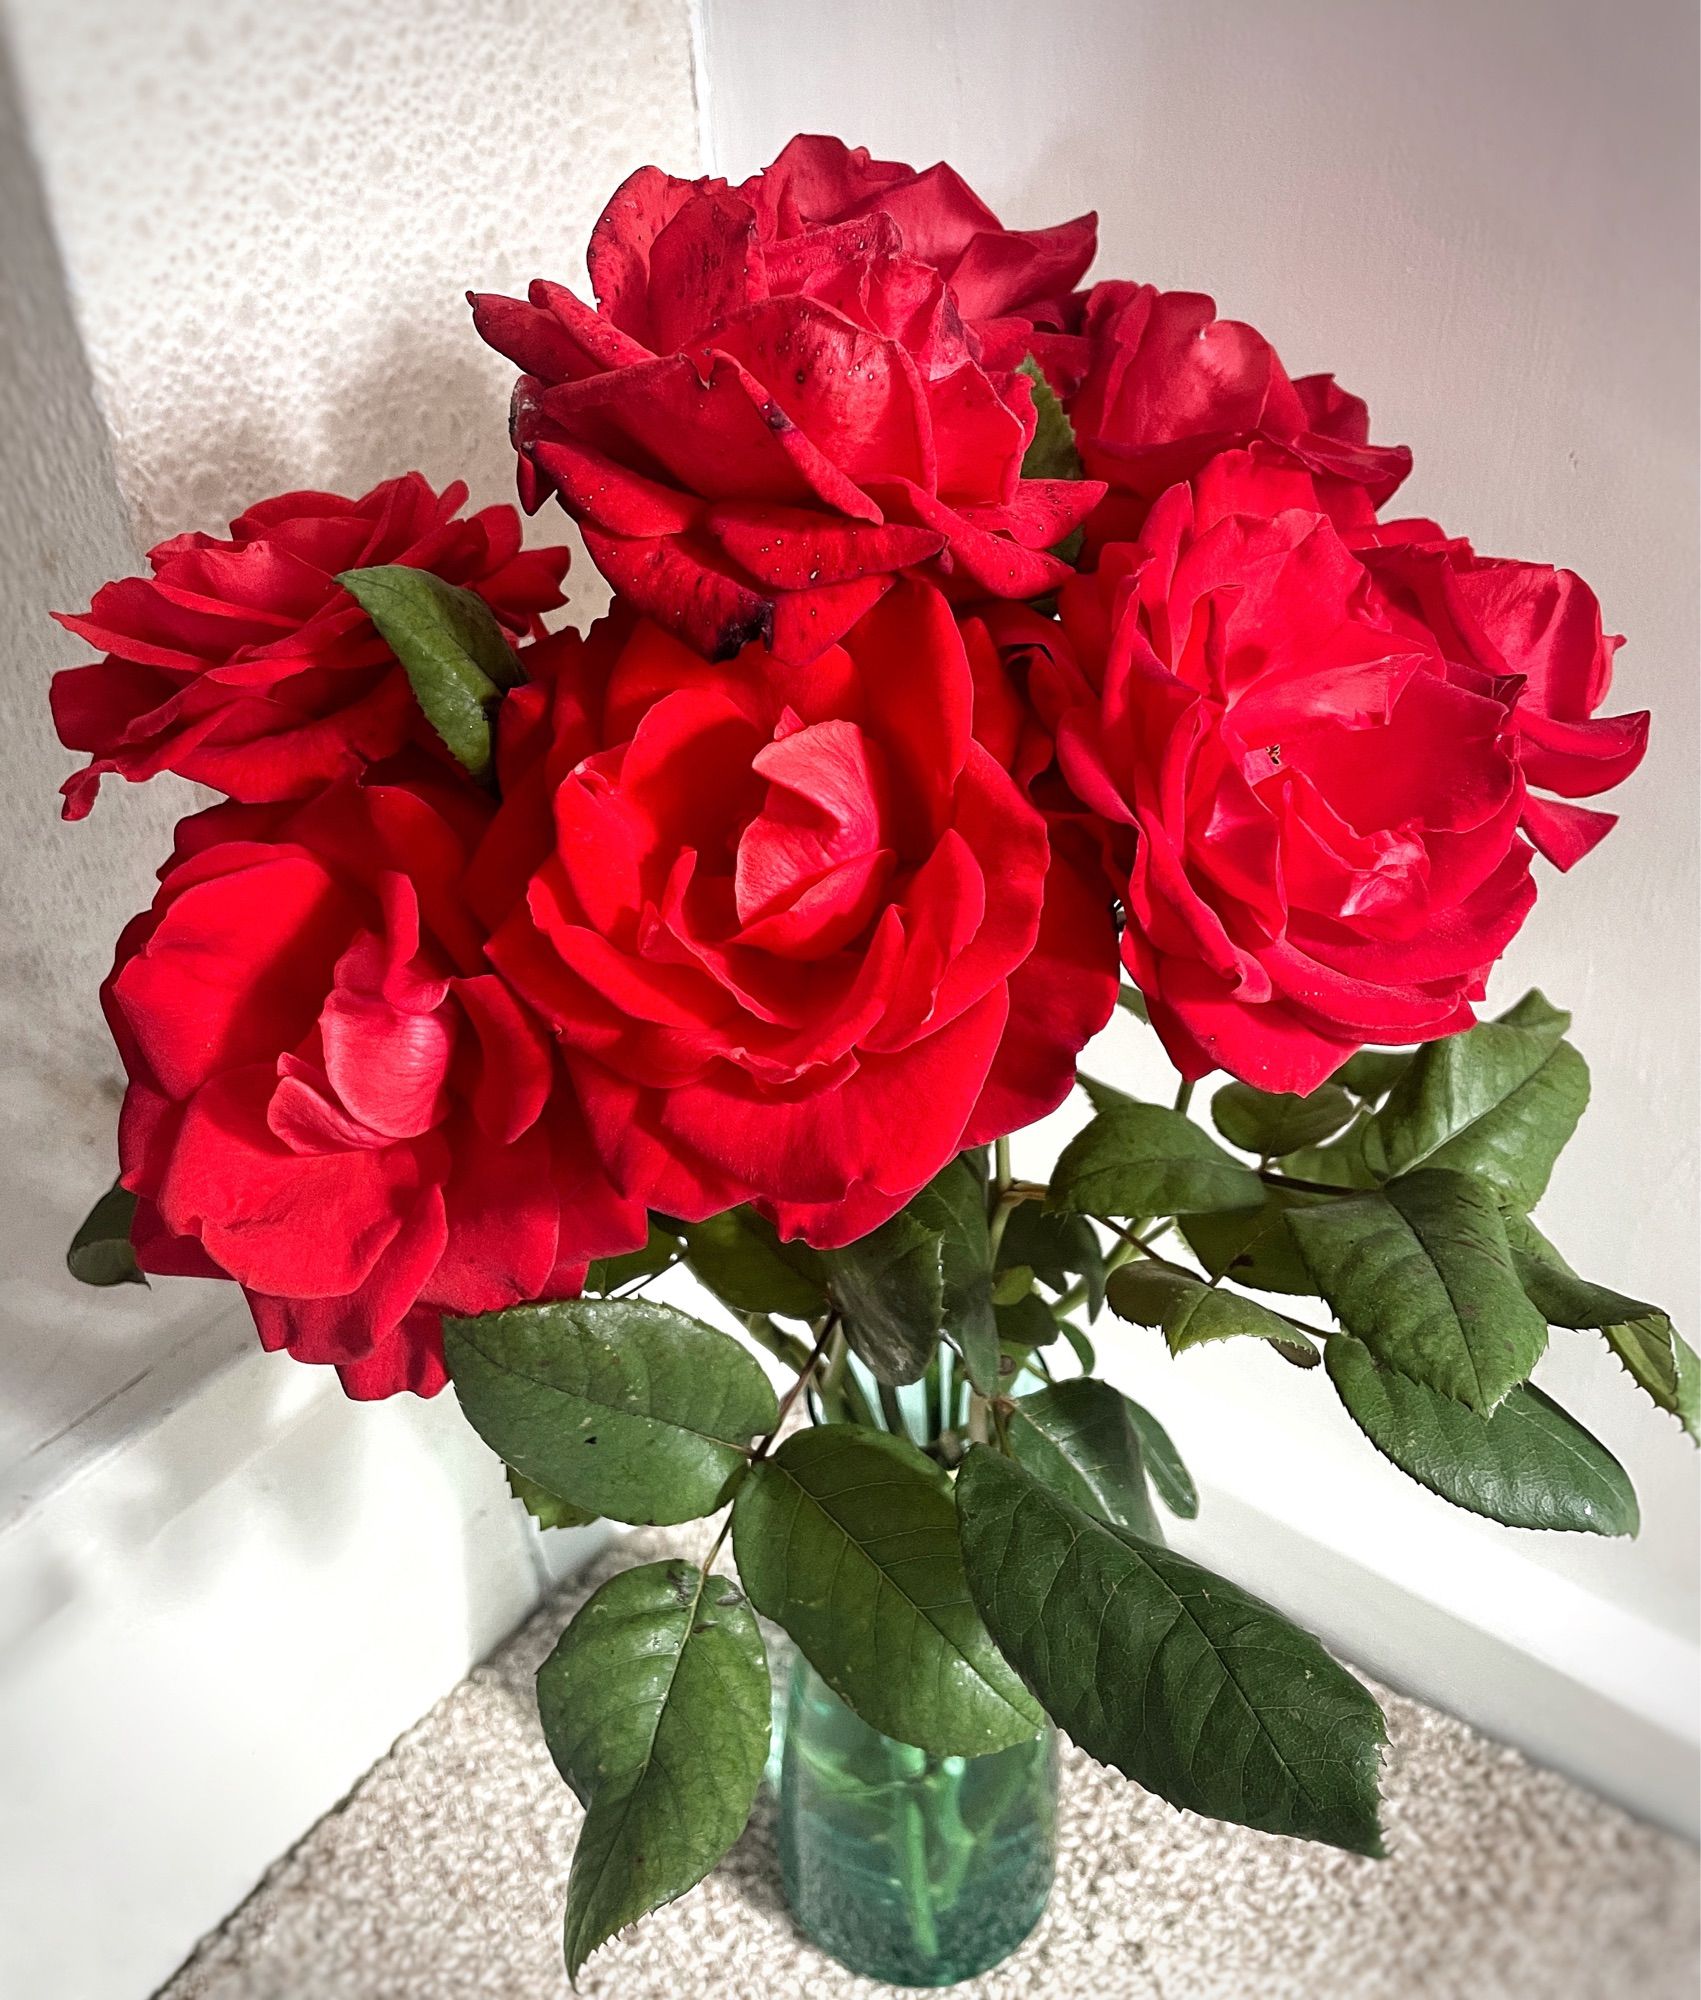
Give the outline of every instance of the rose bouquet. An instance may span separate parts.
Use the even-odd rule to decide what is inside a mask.
[[[1697,1433],[1697,1361],[1661,1311],[1577,1275],[1530,1219],[1589,1094],[1565,1015],[1537,994],[1479,1021],[1487,977],[1536,899],[1536,859],[1569,869],[1613,824],[1584,800],[1635,770],[1647,716],[1602,717],[1615,645],[1584,582],[1386,513],[1410,454],[1371,442],[1366,406],[1324,375],[1291,379],[1267,342],[1199,296],[1086,276],[1096,220],[1008,230],[948,167],[917,171],[806,137],[742,186],[639,170],[618,190],[590,239],[591,305],[555,282],[472,302],[477,330],[519,368],[511,421],[525,507],[560,501],[616,595],[590,631],[551,630],[567,554],[523,549],[516,514],[406,475],[357,500],[297,492],[255,506],[222,537],[181,534],[64,624],[103,655],[54,681],[69,817],[87,813],[102,777],[178,772],[225,796],[182,822],[154,904],[123,932],[102,998],[127,1075],[118,1178],[71,1247],[78,1276],[208,1275],[240,1283],[264,1345],[335,1367],[353,1397],[454,1390],[541,1522],[680,1523],[725,1510],[738,1579],[678,1559],[626,1571],[588,1600],[539,1677],[544,1732],[587,1817],[567,1896],[567,1965],[701,1878],[744,1828],[770,1743],[762,1613],[861,1722],[931,1762],[997,1754],[1055,1722],[1084,1749],[1180,1807],[1375,1854],[1382,1719],[1368,1691],[1274,1609],[1164,1548],[1150,1496],[1185,1515],[1197,1502],[1173,1443],[1107,1376],[1212,1340],[1245,1339],[1258,1364],[1312,1369],[1386,1459],[1451,1503],[1523,1528],[1634,1533],[1636,1497],[1606,1448],[1529,1380],[1554,1327],[1593,1331],[1643,1392]],[[1078,1071],[1078,1056],[1119,1004],[1148,1023],[1180,1075],[1173,1102],[1141,1102]],[[1082,1088],[1092,1111],[1043,1184],[1012,1176],[1006,1141]],[[675,1265],[721,1300],[742,1337],[645,1295]],[[1188,1101],[1217,1072],[1206,1128]]]

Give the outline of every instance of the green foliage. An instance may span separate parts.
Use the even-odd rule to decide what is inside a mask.
[[[1058,1340],[1060,1329],[1052,1310],[1038,1294],[1030,1292],[1019,1300],[997,1306],[995,1315],[999,1343],[1005,1357],[998,1368],[1000,1382],[1015,1372],[1014,1362],[1025,1363],[1035,1350],[1047,1347]]]
[[[944,1250],[942,1236],[905,1210],[847,1248],[822,1253],[831,1299],[842,1315],[850,1347],[880,1381],[896,1386],[919,1380],[926,1372],[938,1339],[945,1308]]]
[[[1555,1159],[1573,1133],[1588,1099],[1589,1079],[1582,1057],[1562,1039],[1571,1019],[1532,991],[1500,1018],[1424,1046],[1415,1055],[1366,1135],[1365,1158],[1378,1173],[1395,1177],[1428,1166],[1470,1174],[1501,1192],[1512,1206],[1528,1211],[1544,1193]]]
[[[553,1751],[590,1809],[568,1896],[570,1970],[621,1925],[698,1881],[743,1826],[765,1739],[765,1673],[752,1612],[774,1617],[827,1684],[873,1728],[936,1757],[973,1756],[1025,1740],[1048,1713],[1082,1746],[1178,1806],[1375,1855],[1382,1718],[1366,1690],[1269,1605],[1163,1547],[1155,1502],[1187,1519],[1199,1512],[1198,1489],[1157,1417],[1099,1378],[1076,1306],[1161,1330],[1172,1356],[1220,1339],[1257,1338],[1301,1367],[1322,1361],[1349,1416],[1390,1463],[1450,1503],[1516,1528],[1635,1535],[1638,1505],[1626,1472],[1595,1437],[1528,1380],[1553,1325],[1597,1330],[1645,1392],[1701,1442],[1701,1364],[1656,1307],[1579,1277],[1527,1218],[1587,1100],[1587,1070],[1564,1039],[1568,1019],[1532,993],[1501,1018],[1415,1052],[1364,1050],[1305,1098],[1225,1083],[1209,1115],[1238,1158],[1187,1116],[1082,1076],[1095,1115],[1064,1149],[1042,1203],[992,1189],[985,1147],[957,1158],[880,1229],[834,1252],[786,1244],[748,1208],[689,1225],[657,1217],[644,1250],[594,1268],[590,1282],[613,1291],[683,1257],[760,1344],[796,1371],[812,1363],[809,1339],[843,1328],[808,1403],[826,1421],[752,1453],[778,1420],[772,1390],[744,1348],[680,1312],[633,1298],[532,1307],[445,1324],[448,1361],[469,1418],[510,1462],[513,1489],[541,1522],[683,1520],[732,1501],[731,1540],[750,1605],[685,1564],[651,1566],[598,1624],[581,1614],[539,1682]],[[1342,1330],[1324,1335],[1230,1286],[1326,1301]],[[1042,1352],[1069,1341],[1085,1373],[1054,1383]],[[1177,1228],[1203,1274],[1149,1247]],[[877,1427],[864,1373],[845,1365],[847,1348],[879,1379],[886,1426]],[[695,1710],[716,1677],[743,1677],[744,1693]],[[904,1432],[925,1401],[929,1456]],[[1046,1384],[1012,1399],[1009,1385],[1026,1369]],[[904,1416],[895,1389],[925,1381]],[[1127,1239],[1104,1251],[1100,1222]]]
[[[1171,1354],[1178,1355],[1192,1347],[1222,1339],[1249,1336],[1269,1341],[1299,1357],[1299,1366],[1315,1365],[1318,1358],[1305,1333],[1275,1312],[1250,1299],[1215,1288],[1189,1272],[1160,1260],[1144,1260],[1125,1265],[1111,1275],[1106,1296],[1116,1315],[1137,1325],[1162,1329]]]
[[[674,1229],[652,1215],[646,1243],[634,1251],[592,1261],[588,1268],[583,1290],[591,1296],[605,1296],[637,1282],[657,1275],[677,1260],[682,1248],[682,1239]]]
[[[1412,1051],[1365,1048],[1355,1053],[1335,1074],[1331,1081],[1364,1102],[1373,1104],[1385,1096],[1400,1079],[1412,1060]]]
[[[1667,1316],[1663,1312],[1601,1329],[1609,1345],[1630,1376],[1658,1407],[1676,1416],[1691,1440],[1701,1445],[1701,1361],[1673,1328]]]
[[[1300,1148],[1314,1146],[1336,1134],[1354,1116],[1354,1099],[1340,1086],[1327,1082],[1307,1096],[1262,1091],[1242,1081],[1221,1086],[1211,1100],[1211,1115],[1219,1133],[1233,1145],[1249,1153],[1273,1157],[1289,1154]]]
[[[1581,1278],[1527,1217],[1515,1214],[1506,1217],[1506,1228],[1514,1266],[1527,1296],[1550,1325],[1574,1329],[1602,1329],[1614,1323],[1659,1314],[1657,1308]]]
[[[541,1528],[574,1528],[589,1525],[599,1517],[551,1493],[537,1482],[517,1472],[511,1467],[505,1467],[509,1490]]]
[[[510,1467],[581,1510],[632,1523],[672,1523],[701,1516],[722,1505],[746,1464],[748,1441],[772,1429],[777,1415],[774,1393],[756,1360],[735,1339],[671,1307],[643,1299],[523,1305],[480,1317],[444,1319],[445,1356],[464,1415]]]
[[[1259,1209],[1208,1212],[1182,1218],[1178,1225],[1189,1247],[1212,1280],[1228,1279],[1256,1290],[1291,1295],[1315,1295],[1316,1287],[1286,1224],[1289,1209],[1314,1205],[1322,1197],[1277,1186],[1264,1188],[1264,1199]]]
[[[491,767],[492,731],[489,710],[520,677],[515,656],[494,614],[477,594],[454,586],[428,571],[404,565],[388,565],[344,571],[336,580],[355,598],[403,666],[420,707],[451,753],[476,778],[485,779]]]
[[[1067,1290],[1075,1276],[1084,1280],[1088,1320],[1096,1319],[1104,1301],[1105,1259],[1097,1232],[1085,1216],[1051,1211],[1035,1200],[1018,1203],[1009,1214],[999,1248],[998,1264],[1001,1271],[1020,1264],[1030,1269],[1034,1277],[1060,1294]]]
[[[993,1306],[993,1254],[989,1229],[987,1186],[965,1156],[954,1160],[911,1200],[906,1211],[923,1227],[939,1236],[942,1285],[941,1327],[962,1356],[973,1385],[985,1395],[996,1390],[999,1372],[999,1329]]]
[[[1037,420],[1035,434],[1024,455],[1020,474],[1026,479],[1080,480],[1084,473],[1070,420],[1035,359],[1031,355],[1019,364],[1018,372],[1028,377],[1033,386],[1033,401]]]
[[[1348,1190],[1372,1187],[1383,1177],[1369,1165],[1367,1152],[1374,1126],[1374,1113],[1362,1106],[1353,1122],[1336,1138],[1320,1146],[1300,1147],[1274,1163],[1283,1175],[1333,1188]]]
[[[1148,1488],[1132,1406],[1113,1386],[1087,1376],[1062,1381],[1016,1400],[1011,1408],[1008,1439],[1011,1455],[1051,1491],[1098,1518],[1154,1540],[1159,1532]]]
[[[903,1439],[846,1423],[797,1431],[753,1470],[738,1492],[733,1515],[734,1551],[751,1604],[783,1627],[827,1684],[873,1728],[936,1755],[978,1755],[1030,1737],[1042,1718],[982,1627],[964,1583],[949,1482],[937,1466]]]
[[[1517,1528],[1574,1530],[1612,1536],[1636,1534],[1640,1522],[1636,1498],[1625,1470],[1592,1435],[1531,1384],[1512,1389],[1490,1415],[1483,1416],[1393,1370],[1379,1368],[1365,1345],[1340,1333],[1327,1342],[1326,1363],[1331,1378],[1350,1415],[1374,1445],[1402,1471],[1453,1504]]]
[[[1547,1324],[1525,1296],[1513,1266],[1501,1213],[1486,1188],[1461,1172],[1427,1168],[1368,1192],[1289,1211],[1288,1223],[1309,1271],[1343,1327],[1367,1346],[1379,1362],[1485,1415],[1531,1372],[1546,1345]]]
[[[1057,1163],[1047,1195],[1050,1209],[1102,1218],[1134,1218],[1260,1207],[1264,1191],[1256,1173],[1217,1144],[1182,1113],[1129,1100],[1109,1105],[1069,1142]]]
[[[773,1314],[807,1320],[817,1317],[826,1307],[826,1273],[820,1255],[802,1243],[781,1243],[772,1225],[750,1207],[738,1207],[704,1222],[683,1226],[688,1262],[711,1291],[736,1312]]]
[[[1551,1326],[1599,1331],[1628,1373],[1658,1407],[1675,1416],[1692,1440],[1701,1445],[1701,1363],[1661,1309],[1580,1278],[1528,1218],[1514,1214],[1506,1219],[1515,1268],[1526,1293]]]
[[[1199,1496],[1193,1479],[1166,1429],[1151,1412],[1131,1399],[1123,1398],[1140,1444],[1144,1467],[1153,1490],[1164,1506],[1178,1518],[1194,1519],[1199,1513]]]
[[[587,1810],[568,1883],[565,1928],[566,1970],[573,1981],[587,1958],[622,1927],[680,1895],[702,1879],[744,1830],[767,1756],[770,1730],[769,1674],[757,1622],[733,1583],[678,1559],[627,1570],[602,1586],[584,1604],[537,1675],[539,1714],[550,1755]]]
[[[1076,1081],[1097,1113],[1102,1113],[1137,1105],[1140,1101],[1121,1090],[1083,1072],[1078,1072]]]
[[[147,1278],[138,1266],[130,1240],[136,1204],[136,1196],[116,1182],[97,1202],[76,1232],[67,1251],[66,1264],[71,1275],[82,1283],[103,1288],[121,1284],[147,1284]]]
[[[1376,1784],[1385,1730],[1373,1697],[1311,1638],[1247,1592],[1157,1545],[1097,1518],[1052,1492],[1022,1466],[975,1446],[957,1478],[958,1513],[969,1585],[989,1630],[1048,1712],[1080,1747],[1176,1805],[1268,1831],[1316,1839],[1366,1854],[1381,1853]]]

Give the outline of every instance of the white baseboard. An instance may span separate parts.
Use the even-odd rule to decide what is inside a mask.
[[[585,1560],[607,1531],[554,1534],[548,1559],[488,1451],[462,1422],[451,1398],[357,1406],[343,1400],[332,1374],[253,1350],[250,1335],[234,1358],[127,1439],[107,1439],[59,1489],[40,1494],[0,1532],[0,1857],[0,1993],[43,2000],[143,2000],[392,1742],[524,1618],[553,1574]]]

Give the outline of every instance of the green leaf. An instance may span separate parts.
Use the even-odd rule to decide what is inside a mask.
[[[1532,1384],[1512,1389],[1491,1415],[1483,1416],[1392,1370],[1379,1369],[1366,1346],[1344,1334],[1331,1337],[1326,1346],[1327,1371],[1350,1415],[1373,1444],[1404,1473],[1457,1506],[1514,1527],[1578,1531],[1612,1536],[1636,1534],[1640,1523],[1636,1497],[1625,1470],[1593,1436]]]
[[[1505,1219],[1515,1267],[1528,1297],[1551,1325],[1599,1331],[1631,1377],[1660,1409],[1675,1416],[1694,1442],[1701,1446],[1701,1362],[1673,1327],[1668,1315],[1658,1308],[1581,1278],[1527,1217],[1515,1214]]]
[[[1337,1071],[1331,1081],[1367,1103],[1375,1103],[1387,1094],[1400,1079],[1412,1060],[1412,1050],[1360,1049]]]
[[[992,1250],[989,1231],[987,1186],[963,1156],[952,1162],[911,1200],[906,1211],[925,1228],[939,1235],[941,1247],[942,1326],[963,1358],[973,1385],[984,1394],[993,1393],[998,1383],[998,1328],[994,1314]]]
[[[1014,1401],[1008,1435],[1011,1453],[1041,1484],[1092,1515],[1155,1540],[1160,1535],[1146,1480],[1138,1432],[1129,1400],[1104,1381],[1085,1376],[1062,1381]]]
[[[1088,1320],[1096,1319],[1104,1303],[1105,1271],[1104,1253],[1096,1230],[1085,1216],[1053,1212],[1032,1199],[1018,1204],[1009,1215],[999,1249],[999,1268],[1026,1265],[1034,1276],[1060,1294],[1068,1290],[1073,1276],[1086,1281]]]
[[[1669,1317],[1662,1313],[1601,1329],[1610,1347],[1635,1382],[1658,1407],[1677,1417],[1690,1439],[1701,1445],[1701,1360],[1672,1327]]]
[[[1550,1325],[1573,1329],[1603,1329],[1612,1324],[1641,1317],[1661,1317],[1659,1308],[1580,1278],[1557,1250],[1526,1216],[1513,1214],[1504,1219],[1514,1265],[1527,1296]]]
[[[511,1467],[505,1467],[507,1482],[511,1492],[541,1528],[575,1528],[589,1525],[599,1517],[564,1500]]]
[[[733,1538],[738,1567],[754,1607],[783,1627],[829,1686],[875,1729],[937,1755],[978,1755],[1031,1737],[1042,1718],[984,1630],[964,1583],[949,1484],[941,1470],[905,1440],[845,1423],[796,1431],[743,1482],[733,1510]]]
[[[66,1264],[71,1275],[81,1282],[99,1288],[125,1283],[147,1285],[148,1281],[136,1261],[130,1238],[137,1197],[117,1182],[99,1199],[76,1232],[67,1251]]]
[[[1275,1161],[1278,1172],[1298,1179],[1344,1189],[1362,1189],[1376,1186],[1382,1177],[1367,1160],[1367,1150],[1374,1123],[1374,1114],[1362,1107],[1355,1121],[1335,1139],[1323,1145],[1299,1148]]]
[[[999,1365],[999,1387],[1004,1386],[1020,1365],[1025,1364],[1034,1350],[1048,1347],[1058,1339],[1061,1328],[1050,1308],[1038,1294],[1031,1293],[1010,1305],[999,1305],[996,1309],[997,1334],[1003,1357]]]
[[[1030,355],[1019,364],[1018,372],[1028,377],[1033,386],[1033,401],[1037,421],[1035,433],[1022,459],[1021,476],[1025,479],[1081,480],[1084,473],[1071,422],[1035,359]]]
[[[1264,1092],[1245,1082],[1232,1082],[1217,1090],[1211,1102],[1211,1117],[1221,1135],[1240,1150],[1263,1156],[1278,1156],[1316,1145],[1340,1130],[1353,1115],[1354,1101],[1340,1086],[1327,1082],[1308,1095]]]
[[[586,1294],[600,1296],[616,1291],[639,1280],[657,1275],[676,1260],[683,1245],[677,1232],[651,1216],[647,1241],[637,1250],[592,1261],[588,1268],[583,1289]]]
[[[1083,1373],[1091,1373],[1096,1366],[1096,1353],[1092,1342],[1084,1331],[1070,1319],[1063,1319],[1058,1322],[1058,1331],[1071,1348]]]
[[[529,1304],[474,1318],[444,1318],[445,1358],[466,1418],[508,1465],[580,1509],[629,1523],[676,1523],[712,1512],[727,1500],[733,1480],[746,1468],[748,1441],[772,1429],[777,1417],[774,1394],[759,1364],[738,1341],[670,1306],[640,1299]]]
[[[1229,1278],[1238,1284],[1267,1292],[1300,1296],[1315,1295],[1316,1288],[1287,1227],[1286,1216],[1291,1208],[1309,1206],[1328,1198],[1267,1185],[1261,1207],[1255,1210],[1206,1213],[1182,1218],[1178,1225],[1190,1249],[1212,1279]]]
[[[812,1344],[765,1314],[749,1313],[742,1316],[742,1323],[747,1333],[766,1351],[772,1354],[794,1372],[800,1372],[810,1359]]]
[[[993,1305],[1016,1305],[1031,1294],[1035,1280],[1035,1272],[1026,1264],[1001,1265],[992,1285]]]
[[[1125,985],[1119,988],[1117,995],[1117,1005],[1143,1023],[1149,1023],[1149,1015],[1144,997],[1137,988]]]
[[[1101,1111],[1064,1149],[1054,1171],[1046,1202],[1051,1209],[1100,1217],[1140,1217],[1259,1207],[1264,1191],[1255,1172],[1229,1154],[1184,1115],[1162,1107],[1132,1102]]]
[[[735,1311],[767,1313],[807,1320],[819,1317],[826,1305],[826,1274],[819,1255],[803,1243],[782,1243],[772,1225],[749,1207],[740,1207],[683,1229],[689,1263],[710,1290]]]
[[[488,710],[519,677],[515,656],[492,610],[477,594],[450,584],[430,572],[403,564],[346,570],[336,579],[361,606],[403,667],[422,710],[451,753],[476,778],[487,776],[491,761],[491,725]]]
[[[884,1224],[848,1247],[823,1253],[831,1299],[842,1314],[849,1346],[880,1380],[895,1386],[921,1379],[936,1347],[944,1311],[943,1243],[940,1235],[903,1210]]]
[[[1487,1187],[1459,1172],[1428,1168],[1390,1183],[1386,1188],[1290,1211],[1288,1221],[1309,1271],[1343,1327],[1369,1347],[1378,1361],[1485,1415],[1515,1386],[1526,1379],[1547,1345],[1547,1324],[1525,1296],[1512,1262],[1503,1219]]]
[[[1144,1466],[1154,1492],[1170,1513],[1183,1520],[1198,1517],[1200,1503],[1196,1485],[1170,1435],[1154,1414],[1130,1398],[1125,1399],[1141,1448]]]
[[[768,1753],[771,1703],[767,1663],[756,1619],[731,1581],[674,1558],[626,1571],[599,1588],[582,1606],[537,1675],[539,1717],[553,1760],[587,1810],[568,1881],[564,1942],[568,1977],[573,1981],[588,1957],[623,1927],[689,1890],[713,1868],[745,1828]]]
[[[1528,1211],[1546,1189],[1556,1157],[1571,1136],[1588,1101],[1589,1077],[1583,1058],[1562,1038],[1570,1019],[1532,991],[1503,1017],[1422,1047],[1376,1117],[1366,1139],[1366,1161],[1378,1172],[1393,1177],[1427,1165],[1476,1175],[1503,1192],[1512,1204]]]
[[[1172,1356],[1192,1347],[1222,1339],[1246,1336],[1261,1338],[1304,1357],[1299,1366],[1315,1365],[1319,1357],[1305,1335],[1280,1315],[1250,1299],[1214,1288],[1182,1268],[1154,1261],[1140,1261],[1122,1267],[1110,1276],[1107,1296],[1113,1311],[1133,1324],[1161,1329]]]
[[[971,1449],[958,1476],[958,1511],[969,1584],[989,1629],[1045,1708],[1081,1748],[1177,1806],[1268,1831],[1320,1840],[1358,1852],[1380,1854],[1377,1787],[1384,1726],[1374,1698],[1311,1638],[1239,1587],[1054,1495],[1022,1467],[979,1445]]]
[[[1102,1113],[1138,1105],[1140,1101],[1122,1090],[1082,1072],[1077,1072],[1077,1083],[1089,1100],[1096,1112]]]

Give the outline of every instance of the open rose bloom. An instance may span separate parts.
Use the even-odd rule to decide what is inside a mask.
[[[523,547],[520,513],[405,474],[356,499],[297,491],[168,542],[64,625],[98,653],[54,682],[70,818],[89,812],[102,777],[176,773],[224,795],[182,822],[152,906],[125,929],[103,998],[126,1081],[116,1186],[72,1246],[80,1276],[225,1277],[242,1288],[265,1346],[335,1368],[354,1397],[454,1390],[541,1520],[685,1521],[727,1505],[744,1591],[866,1727],[947,1760],[1034,1745],[1046,1718],[1177,1805],[1375,1853],[1380,1720],[1368,1693],[1268,1606],[1161,1549],[1147,1486],[1179,1507],[1191,1491],[1170,1440],[1094,1366],[1088,1319],[1106,1365],[1238,1335],[1249,1366],[1306,1366],[1392,1464],[1454,1503],[1519,1527],[1633,1533],[1636,1497],[1606,1448],[1528,1382],[1549,1337],[1605,1339],[1653,1401],[1697,1433],[1697,1361],[1659,1309],[1578,1278],[1529,1219],[1589,1094],[1565,1015],[1536,993],[1484,1019],[1495,968],[1536,904],[1614,825],[1596,800],[1636,772],[1648,716],[1607,712],[1616,640],[1582,579],[1394,511],[1411,458],[1329,374],[1291,374],[1269,340],[1201,295],[1101,277],[1092,215],[1009,228],[958,175],[803,137],[743,183],[632,173],[592,231],[587,288],[540,276],[522,299],[473,293],[476,331],[511,362],[519,500],[571,516],[615,601],[586,631],[558,622],[565,552]],[[741,1829],[766,1751],[767,1667],[744,1599],[685,1563],[607,1585],[544,1669],[545,1723],[602,1861],[569,1885],[567,1964],[703,1874]],[[1175,1064],[1174,1101],[1140,1102],[1080,1068],[1120,1001]],[[689,1842],[648,1774],[664,1726],[694,1814]],[[1061,1155],[1012,1166],[1009,1138],[1066,1107]],[[639,1755],[627,1682],[667,1666]]]

